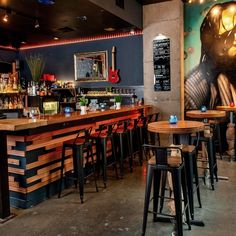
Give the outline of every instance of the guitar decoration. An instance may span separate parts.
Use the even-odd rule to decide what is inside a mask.
[[[114,45],[112,48],[112,66],[109,71],[109,79],[108,77],[109,82],[114,83],[118,83],[119,81],[119,76],[118,74],[119,70],[116,70],[115,67],[115,57],[116,49]]]

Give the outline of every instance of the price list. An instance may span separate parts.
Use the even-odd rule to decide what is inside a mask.
[[[154,73],[154,91],[170,91],[171,89],[170,76],[170,39],[165,39],[153,40],[153,53]]]

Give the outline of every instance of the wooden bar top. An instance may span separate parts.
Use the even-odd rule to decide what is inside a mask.
[[[109,115],[113,115],[121,113],[143,109],[147,109],[152,107],[149,105],[143,105],[139,106],[122,106],[121,109],[115,109],[103,110],[105,111],[98,110],[94,112],[90,112],[90,111],[85,114],[80,114],[80,110],[69,114],[60,114],[48,116],[42,116],[39,118],[34,120],[30,118],[5,119],[1,120],[0,121],[0,130],[3,131],[16,131],[34,128],[53,124],[57,124],[65,122],[78,121],[80,120],[94,118]]]

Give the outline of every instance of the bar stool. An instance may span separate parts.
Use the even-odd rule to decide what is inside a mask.
[[[150,196],[152,184],[152,181],[154,181],[153,186],[153,221],[163,221],[173,219],[177,220],[176,221],[177,236],[183,236],[182,203],[181,188],[183,192],[184,206],[186,217],[186,221],[189,229],[191,229],[189,212],[189,208],[187,192],[186,179],[186,175],[185,171],[183,158],[181,149],[177,147],[162,147],[151,145],[143,145],[144,151],[145,154],[151,151],[155,154],[148,162],[147,169],[147,175],[145,195],[144,206],[143,220],[142,231],[142,235],[145,235],[147,222],[147,218],[149,207]],[[158,212],[159,194],[160,190],[161,174],[164,172],[170,172],[172,178],[175,208],[176,215],[162,214]]]
[[[124,159],[128,156],[129,160],[129,164],[130,172],[134,171],[133,170],[133,155],[131,149],[129,134],[128,129],[128,123],[130,122],[129,119],[125,119],[127,120],[122,120],[118,122],[117,127],[115,134],[117,138],[116,141],[119,153],[120,172],[120,175],[122,179],[124,175]],[[127,144],[127,147],[124,145]],[[127,149],[128,153],[126,153],[126,152]]]
[[[62,153],[61,164],[61,168],[60,166],[61,173],[59,187],[58,198],[60,198],[62,189],[62,182],[63,176],[64,164],[66,157],[65,153],[68,148],[72,149],[73,167],[73,178],[76,189],[77,187],[77,182],[79,182],[79,188],[81,203],[83,203],[84,189],[84,178],[87,176],[84,176],[84,152],[86,152],[86,164],[91,163],[92,169],[96,190],[98,192],[97,180],[96,179],[95,168],[94,155],[93,150],[92,143],[89,139],[89,133],[91,132],[91,128],[89,129],[85,129],[79,130],[79,131],[75,139],[66,141],[63,144]],[[83,136],[80,135],[83,134]]]
[[[140,138],[139,133],[139,129],[137,125],[138,123],[138,118],[136,118],[128,120],[127,130],[129,135],[130,148],[131,152],[131,155],[134,159],[136,154],[139,154],[139,162],[140,166],[142,166],[143,156],[142,144]],[[134,144],[135,142],[135,146]]]
[[[198,178],[197,160],[199,144],[199,138],[200,136],[198,132],[195,136],[196,137],[198,137],[192,141],[190,136],[187,141],[192,143],[192,145],[186,144],[181,145],[177,145],[182,151],[184,159],[186,175],[187,179],[187,184],[188,194],[189,204],[191,219],[194,220],[194,183],[195,185],[195,189],[197,193],[197,197],[200,209],[202,206],[200,193],[199,176]],[[161,198],[160,203],[160,212],[161,214],[164,204],[164,199],[166,187],[166,179],[167,177],[165,172],[164,171],[162,178]],[[180,141],[175,139],[175,143],[180,143]],[[170,192],[170,197],[171,195],[171,190]],[[195,180],[195,182],[192,181]]]
[[[223,159],[222,154],[223,156],[222,147],[221,132],[220,126],[220,122],[217,120],[209,120],[210,125],[211,125],[214,137],[214,143],[215,147],[219,147],[218,148],[220,159]]]
[[[214,190],[214,179],[215,177],[217,183],[218,181],[218,176],[217,172],[218,172],[216,157],[215,144],[215,139],[213,129],[215,128],[214,125],[210,124],[211,123],[206,123],[204,132],[200,132],[199,145],[199,146],[202,145],[206,146],[207,154],[207,155],[206,159],[199,156],[198,155],[197,162],[200,163],[205,163],[209,166],[203,167],[199,165],[198,166],[199,169],[209,170],[210,180],[210,182],[212,190]],[[203,178],[204,184],[206,184],[206,177],[204,172],[204,175],[199,177],[199,178]],[[194,140],[197,138],[192,137],[194,142]]]
[[[152,145],[156,145],[156,143],[159,147],[160,145],[160,137],[159,133],[154,133],[147,131],[148,138],[147,136],[146,141],[147,139],[146,143],[150,143]],[[149,113],[147,120],[147,124],[153,122],[157,122],[159,117],[159,112],[154,113],[150,114]],[[145,130],[147,130],[147,126],[146,124]]]
[[[114,134],[117,128],[117,123],[110,123],[106,124],[100,124],[98,129],[94,132],[91,132],[90,137],[91,139],[95,141],[96,147],[97,158],[98,168],[98,174],[100,171],[100,169],[102,165],[103,177],[104,186],[106,189],[107,185],[107,167],[111,165],[112,165],[115,170],[117,180],[119,178],[116,163],[117,163],[116,150],[114,139]],[[107,162],[108,143],[110,140],[111,145],[111,149],[113,160],[108,163]]]

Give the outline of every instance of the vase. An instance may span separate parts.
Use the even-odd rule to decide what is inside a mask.
[[[121,102],[116,102],[116,109],[120,109],[121,107]]]
[[[80,106],[81,114],[86,114],[87,112],[87,106]]]

